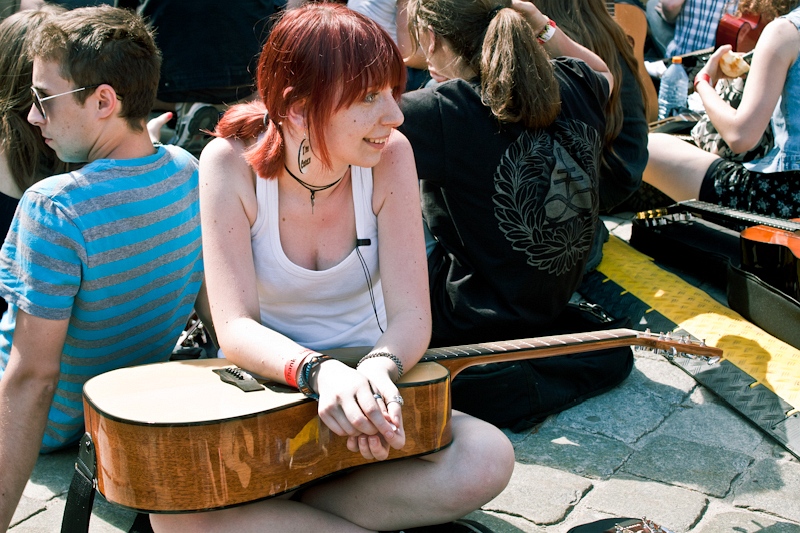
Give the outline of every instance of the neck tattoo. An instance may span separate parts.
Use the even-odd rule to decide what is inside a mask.
[[[343,179],[347,172],[347,169],[341,177],[333,182],[326,185],[318,186],[309,184],[299,178],[291,172],[286,164],[284,164],[285,169],[291,177],[310,192],[310,201],[313,215],[314,211],[315,199],[315,192],[323,191],[336,185]],[[350,167],[348,164],[348,171]]]

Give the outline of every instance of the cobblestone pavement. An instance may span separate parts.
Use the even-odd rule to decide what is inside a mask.
[[[616,389],[552,417],[531,431],[518,434],[508,433],[516,449],[517,466],[507,489],[482,509],[468,516],[501,533],[563,533],[573,526],[606,517],[646,517],[676,532],[800,533],[800,461],[676,366],[654,352],[637,351],[634,370],[628,379]],[[58,532],[77,452],[69,450],[40,458],[12,523],[11,533]],[[96,498],[90,532],[126,532],[133,519],[133,513],[106,503],[100,495]],[[606,220],[615,234],[625,238],[625,226]]]

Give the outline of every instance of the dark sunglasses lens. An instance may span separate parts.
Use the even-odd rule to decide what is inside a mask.
[[[46,118],[45,112],[41,101],[37,91],[32,86],[31,91],[33,98],[33,103],[37,110],[42,116],[44,118]]]

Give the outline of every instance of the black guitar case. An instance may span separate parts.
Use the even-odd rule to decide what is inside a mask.
[[[633,247],[656,260],[664,267],[689,274],[726,292],[729,307],[768,333],[800,350],[800,302],[742,267],[742,248],[740,231],[749,225],[756,225],[764,220],[747,222],[745,212],[741,218],[729,214],[721,216],[712,205],[708,213],[702,212],[706,207],[703,202],[690,201],[655,210],[639,213],[633,222],[630,243]]]

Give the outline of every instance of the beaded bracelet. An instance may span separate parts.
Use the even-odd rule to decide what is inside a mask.
[[[368,354],[360,359],[356,367],[360,366],[365,360],[377,357],[384,357],[388,358],[393,362],[394,362],[398,370],[398,379],[402,376],[404,371],[402,361],[398,357],[393,354],[389,352],[374,352]]]
[[[556,24],[553,20],[548,18],[547,22],[544,27],[537,36],[537,41],[541,44],[543,44],[550,40],[554,35],[556,31]]]
[[[297,388],[307,397],[315,400],[319,400],[319,394],[312,389],[309,383],[311,371],[323,362],[332,358],[328,355],[320,354],[311,357],[302,365],[301,369],[297,374]]]

